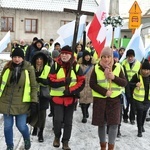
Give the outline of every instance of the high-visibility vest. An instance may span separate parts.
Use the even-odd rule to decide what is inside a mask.
[[[51,87],[50,95],[53,96],[63,96],[64,95],[63,91],[65,90],[65,86],[64,86],[57,88],[53,88]],[[71,72],[70,76],[71,78],[71,82],[69,86],[70,87],[74,86],[77,82],[77,79],[75,71],[72,69]],[[61,67],[58,71],[56,77],[58,79],[65,78],[66,77],[65,74],[64,69]],[[79,64],[77,64],[75,70],[76,68],[76,73],[79,69]],[[55,65],[56,70],[57,68],[57,66]]]
[[[144,101],[145,93],[145,91],[143,79],[141,75],[139,75],[139,77],[141,85],[139,89],[136,88],[136,86],[133,92],[133,98],[138,101],[142,101],[140,102]],[[150,89],[149,87],[149,91],[148,100],[150,100]],[[150,87],[150,83],[149,86]]]
[[[30,98],[31,92],[30,82],[28,70],[25,70],[25,84],[23,96],[22,101],[25,102],[31,102],[31,96]],[[7,82],[10,71],[10,69],[6,69],[2,77],[2,82],[0,88],[0,98],[2,95]]]
[[[132,78],[134,74],[138,73],[139,69],[140,69],[141,63],[140,62],[136,60],[132,67],[133,68],[130,68],[130,64],[128,63],[126,59],[122,62],[122,65],[124,65],[126,69],[126,72],[128,77],[128,81],[130,81]]]
[[[40,78],[47,79],[48,75],[50,71],[50,66],[46,65],[45,65],[43,70],[40,76],[38,77]]]
[[[40,76],[39,77],[39,78],[46,79],[47,79],[48,76],[50,71],[50,66],[46,65],[45,65],[43,70]],[[40,85],[44,86],[46,85],[44,85],[40,83]]]
[[[103,71],[99,69],[99,65],[97,64],[94,69],[95,69],[96,76],[98,85],[106,89],[109,89],[109,84],[110,84],[109,82],[106,78]],[[122,87],[118,85],[112,81],[111,86],[112,93],[110,97],[113,98],[114,98],[120,95],[122,91]],[[113,69],[113,74],[118,77],[119,77],[119,76],[121,69],[120,65],[114,65],[116,66],[114,70]],[[99,93],[95,92],[97,91],[92,90],[92,93],[93,97],[106,98],[108,97],[106,96],[104,96]]]
[[[31,102],[31,96],[30,98],[31,90],[30,83],[29,74],[27,70],[25,70],[25,81],[24,92],[22,100],[24,102]],[[2,82],[0,88],[0,98],[2,95],[7,82],[10,71],[10,69],[6,69],[2,77]]]

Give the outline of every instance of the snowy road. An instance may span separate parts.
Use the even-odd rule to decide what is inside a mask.
[[[74,114],[74,118],[72,136],[69,144],[72,149],[73,150],[99,150],[99,142],[97,132],[97,127],[91,125],[91,105],[90,110],[90,118],[89,118],[87,123],[85,124],[81,123],[81,119],[82,119],[80,107],[78,107]],[[132,125],[128,123],[127,124],[123,123],[122,124],[121,129],[122,137],[117,139],[116,143],[115,150],[150,150],[150,122],[146,122],[145,124],[145,128],[146,132],[144,133],[142,138],[137,137],[137,129],[136,125]],[[32,143],[31,150],[61,150],[61,146],[60,148],[54,148],[52,145],[54,137],[53,131],[52,128],[52,118],[47,117],[47,121],[45,130],[44,131],[44,139],[45,139],[44,143],[40,143],[37,141],[37,137],[35,137],[31,136],[31,141]],[[23,139],[22,139],[20,134],[14,125],[14,136],[15,150],[22,150],[23,148]],[[0,150],[5,150],[6,148],[5,141],[3,133],[3,120],[1,115],[0,117]]]

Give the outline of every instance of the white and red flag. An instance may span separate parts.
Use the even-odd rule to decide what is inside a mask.
[[[101,51],[105,45],[106,39],[106,30],[107,30],[103,23],[103,22],[105,19],[107,15],[106,6],[106,0],[101,0],[100,3],[100,4],[97,11],[94,16],[92,21],[89,27],[88,32],[87,34],[89,38],[92,42],[92,44],[98,55],[99,57],[101,52]]]

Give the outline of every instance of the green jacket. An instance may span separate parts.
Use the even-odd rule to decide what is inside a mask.
[[[20,78],[17,84],[15,85],[10,84],[10,79],[12,75],[13,69],[12,65],[12,61],[9,61],[5,66],[0,77],[0,85],[1,87],[2,77],[2,76],[6,69],[9,68],[10,70],[10,74],[9,74],[7,82],[2,95],[0,98],[0,113],[4,114],[8,114],[15,115],[24,114],[28,113],[30,107],[30,103],[24,102],[22,100],[24,91],[25,79],[25,70],[28,70],[29,74],[30,83],[31,89],[31,102],[37,102],[37,86],[34,69],[32,65],[26,61],[24,61],[24,64],[23,64]]]

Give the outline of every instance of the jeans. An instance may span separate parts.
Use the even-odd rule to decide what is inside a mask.
[[[28,114],[14,115],[7,115],[5,114],[3,115],[4,119],[4,129],[5,141],[7,145],[7,146],[11,146],[15,145],[13,143],[13,130],[14,118],[15,116],[16,126],[21,133],[24,139],[28,139],[30,138],[29,129],[26,123],[27,115]]]

